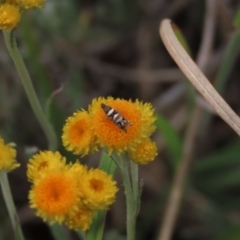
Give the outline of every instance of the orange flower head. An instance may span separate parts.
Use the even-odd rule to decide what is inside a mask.
[[[0,29],[7,30],[9,30],[15,28],[19,22],[21,17],[21,14],[18,6],[4,2],[6,3],[0,3]]]
[[[79,203],[77,211],[73,212],[67,216],[67,218],[65,222],[68,227],[77,231],[84,231],[88,230],[92,222],[94,214],[94,211],[90,210],[90,209],[80,202]]]
[[[91,169],[82,178],[80,193],[81,198],[83,203],[89,208],[93,210],[100,210],[107,209],[109,205],[110,205],[115,201],[115,197],[118,190],[116,186],[116,181],[112,180],[112,176],[99,169]]]
[[[153,107],[149,104],[144,104],[138,101],[134,102],[121,99],[113,99],[111,96],[106,99],[102,98],[94,99],[92,103],[89,107],[89,112],[92,118],[92,128],[94,129],[97,139],[98,144],[102,147],[107,147],[110,153],[114,151],[121,153],[131,148],[139,142],[143,138],[149,137],[156,128],[154,124],[156,118],[153,113]],[[120,127],[114,119],[114,114],[116,118],[119,116],[125,119],[127,122],[124,127]],[[113,109],[115,114],[114,113],[110,118],[102,106],[103,104]]]
[[[92,123],[91,118],[87,112],[82,110],[75,113],[70,117],[67,119],[66,123],[63,128],[63,132],[62,139],[64,147],[68,150],[71,151],[75,154],[77,154],[83,156],[93,152],[97,150],[97,147],[95,143],[95,138],[94,133],[92,129]]]
[[[139,164],[146,164],[149,162],[154,160],[157,155],[157,148],[156,143],[152,141],[148,138],[144,139],[140,142],[140,143],[135,146],[135,148],[129,150],[129,152],[128,152],[131,159],[132,160],[136,163]]]
[[[58,172],[50,171],[43,177],[35,183],[29,193],[30,205],[31,208],[35,208],[37,210],[36,214],[46,220],[48,219],[51,223],[57,222],[62,223],[66,218],[67,214],[69,214],[73,211],[76,211],[79,199],[79,189],[76,182],[75,178],[78,177],[71,171],[67,170],[64,172]]]
[[[42,7],[42,6],[45,1],[46,0],[15,0],[18,5],[23,8],[28,9],[40,7]]]
[[[70,163],[69,165],[71,169],[71,171],[73,171],[76,176],[82,176],[82,175],[87,173],[87,167],[86,165],[82,165],[79,161],[74,162],[76,163]]]
[[[20,165],[16,160],[16,150],[14,149],[15,145],[16,144],[11,143],[9,144],[5,144],[3,139],[0,136],[0,171],[10,171],[20,166]]]
[[[43,151],[39,153],[34,155],[33,156],[29,161],[28,165],[27,166],[27,176],[29,181],[32,182],[39,179],[39,177],[40,177],[50,170],[60,170],[64,169],[66,164],[66,160],[59,152]]]

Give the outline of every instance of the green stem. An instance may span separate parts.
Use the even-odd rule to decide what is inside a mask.
[[[123,183],[125,190],[126,199],[127,217],[127,240],[135,240],[135,236],[136,220],[139,203],[139,199],[140,195],[138,193],[140,192],[137,190],[138,186],[138,165],[130,163],[131,167],[130,172],[129,174],[129,171],[128,159],[123,157],[123,156],[119,157],[118,155],[114,155],[114,159],[119,167],[123,182]],[[130,173],[131,175],[131,179],[129,175]]]
[[[136,218],[139,212],[141,201],[140,201],[143,188],[143,181],[139,180],[139,175],[138,164],[134,163],[131,159],[130,161],[131,174],[132,182],[132,186],[134,198],[135,204],[135,218]]]
[[[19,75],[23,85],[29,101],[32,108],[43,130],[48,141],[49,149],[52,150],[56,150],[57,146],[57,140],[56,135],[53,128],[49,122],[46,118],[43,111],[38,99],[28,72],[25,65],[17,46],[16,40],[14,35],[12,31],[3,31],[5,42],[10,55],[14,63]]]
[[[49,222],[48,224],[49,228],[54,239],[57,240],[68,240],[70,239],[70,235],[68,230],[61,225],[57,223],[52,225]]]
[[[131,174],[132,188],[135,201],[139,200],[138,199],[139,193],[139,182],[138,169],[138,165],[132,161],[130,159],[130,166]]]
[[[128,173],[128,165],[126,159],[123,159],[122,164],[122,169],[121,173],[125,190],[126,199],[127,217],[127,240],[134,240],[135,238],[135,232],[136,220],[134,199],[133,188],[132,190],[130,179]]]
[[[0,182],[2,190],[4,200],[8,211],[13,229],[17,240],[24,240],[24,236],[23,235],[18,217],[13,200],[9,184],[6,171],[1,171],[0,174]]]

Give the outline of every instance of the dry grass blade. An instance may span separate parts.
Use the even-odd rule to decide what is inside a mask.
[[[186,76],[192,83],[195,87],[203,96],[206,100],[226,123],[240,136],[240,118],[236,114],[223,99],[214,88],[208,80],[193,61],[189,56],[181,45],[178,41],[172,29],[172,23],[170,19],[166,19],[162,21],[160,28],[160,34],[163,41],[167,49],[172,57]]]

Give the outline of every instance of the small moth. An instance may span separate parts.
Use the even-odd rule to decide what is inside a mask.
[[[126,125],[132,126],[131,125],[133,124],[127,120],[119,113],[113,108],[103,103],[102,102],[101,107],[109,119],[121,129],[126,132],[127,132],[126,129]]]

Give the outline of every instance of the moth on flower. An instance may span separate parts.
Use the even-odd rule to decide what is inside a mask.
[[[133,148],[144,139],[150,137],[156,128],[155,123],[156,118],[153,107],[150,103],[143,103],[138,100],[134,101],[108,97],[106,98],[100,97],[93,100],[88,109],[88,111],[82,110],[78,111],[68,118],[63,128],[63,133],[62,137],[64,145],[70,151],[72,151],[76,154],[80,154],[83,156],[93,152],[101,147],[107,148],[110,154],[114,151],[121,153]]]
[[[121,129],[126,132],[127,132],[126,129],[126,125],[132,126],[131,125],[133,124],[127,120],[118,112],[113,108],[103,103],[102,102],[101,107],[106,114],[109,119]]]

